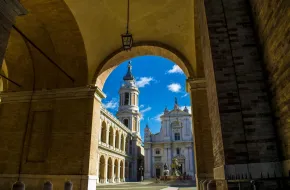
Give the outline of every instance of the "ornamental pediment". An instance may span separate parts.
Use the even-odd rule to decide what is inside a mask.
[[[171,127],[174,128],[182,128],[182,124],[179,120],[175,120],[177,121],[173,121],[171,124]]]

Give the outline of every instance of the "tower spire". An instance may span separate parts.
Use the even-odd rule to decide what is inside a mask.
[[[174,109],[178,109],[179,108],[177,98],[175,96],[175,100]]]
[[[132,64],[131,66],[132,61],[129,61],[128,64],[127,68],[127,72],[125,76],[124,75],[123,80],[134,80],[134,77],[132,73]]]

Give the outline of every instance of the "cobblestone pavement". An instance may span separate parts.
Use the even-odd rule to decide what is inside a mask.
[[[97,185],[97,189],[104,190],[121,190],[125,189],[136,190],[174,190],[196,190],[196,187],[193,187],[181,185],[176,185],[172,186],[172,187],[166,184],[162,183],[158,184],[150,182],[129,182],[127,183],[111,184],[101,185]]]

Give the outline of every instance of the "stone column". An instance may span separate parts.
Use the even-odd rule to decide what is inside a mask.
[[[116,131],[117,130],[113,129],[113,149],[115,150],[116,149],[115,146],[115,141],[116,135]]]
[[[144,178],[146,179],[150,179],[152,177],[151,172],[151,166],[152,168],[151,164],[152,166],[151,159],[152,155],[151,154],[151,144],[146,143],[144,148],[145,148],[146,153],[145,154],[145,167]]]
[[[118,160],[118,173],[117,182],[120,183],[120,160]]]
[[[208,109],[208,103],[206,87],[206,83],[204,79],[192,79],[187,81],[188,93],[189,91],[191,96],[193,127],[193,137],[195,157],[196,172],[197,182],[202,179],[213,178],[213,169],[214,165],[213,152],[213,146],[212,148],[213,140],[217,144],[222,143],[222,139],[220,131],[216,131],[214,137],[216,138],[212,140],[211,130],[211,126]],[[217,159],[224,159],[218,154],[216,154]]]
[[[109,133],[110,125],[109,127],[106,123],[106,146],[109,146]]]
[[[115,183],[115,162],[114,164],[115,160],[113,160],[112,163],[112,183]]]
[[[119,144],[118,145],[120,146],[116,147],[120,150],[121,150],[121,136],[122,132],[120,130],[119,134],[119,138],[118,141],[119,139]]]
[[[105,164],[104,173],[104,183],[108,183],[108,179],[109,180],[107,177],[108,173],[108,159],[106,156],[105,160]]]
[[[123,143],[123,147],[122,147],[124,151],[123,150],[124,154],[126,150],[125,146],[126,148],[126,140],[127,136],[125,134],[124,136]]]
[[[2,64],[6,50],[10,33],[11,30],[17,16],[21,16],[22,15],[27,14],[27,12],[18,0],[11,0],[7,1],[3,0],[0,0],[0,13],[1,11],[0,18],[0,65],[0,71],[2,67]]]
[[[99,176],[100,162],[100,155],[98,155],[97,158],[97,163],[96,176],[96,183],[99,183]]]
[[[125,160],[123,160],[123,168],[122,173],[123,171],[123,177],[122,182],[123,182],[127,181],[125,179],[125,172],[126,168],[125,165],[126,167]]]

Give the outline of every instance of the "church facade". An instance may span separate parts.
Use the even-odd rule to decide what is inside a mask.
[[[145,179],[161,176],[163,175],[163,167],[166,163],[170,167],[173,159],[177,159],[179,164],[181,165],[180,169],[179,169],[182,174],[190,175],[194,179],[195,172],[193,146],[192,129],[191,115],[186,107],[182,111],[178,105],[177,100],[175,101],[174,109],[169,111],[166,107],[162,116],[160,116],[161,122],[161,128],[159,133],[152,134],[148,125],[145,128],[144,134],[145,162],[145,168],[144,175]]]
[[[132,68],[129,62],[127,74],[123,78],[124,82],[119,91],[120,98],[118,111],[116,117],[102,106],[101,108],[100,119],[101,126],[99,134],[98,149],[97,183],[116,183],[128,181],[137,181],[141,179],[139,169],[143,162],[144,152],[144,147],[143,149],[140,133],[140,116],[138,104],[139,91],[135,83],[135,80],[132,74]]]

